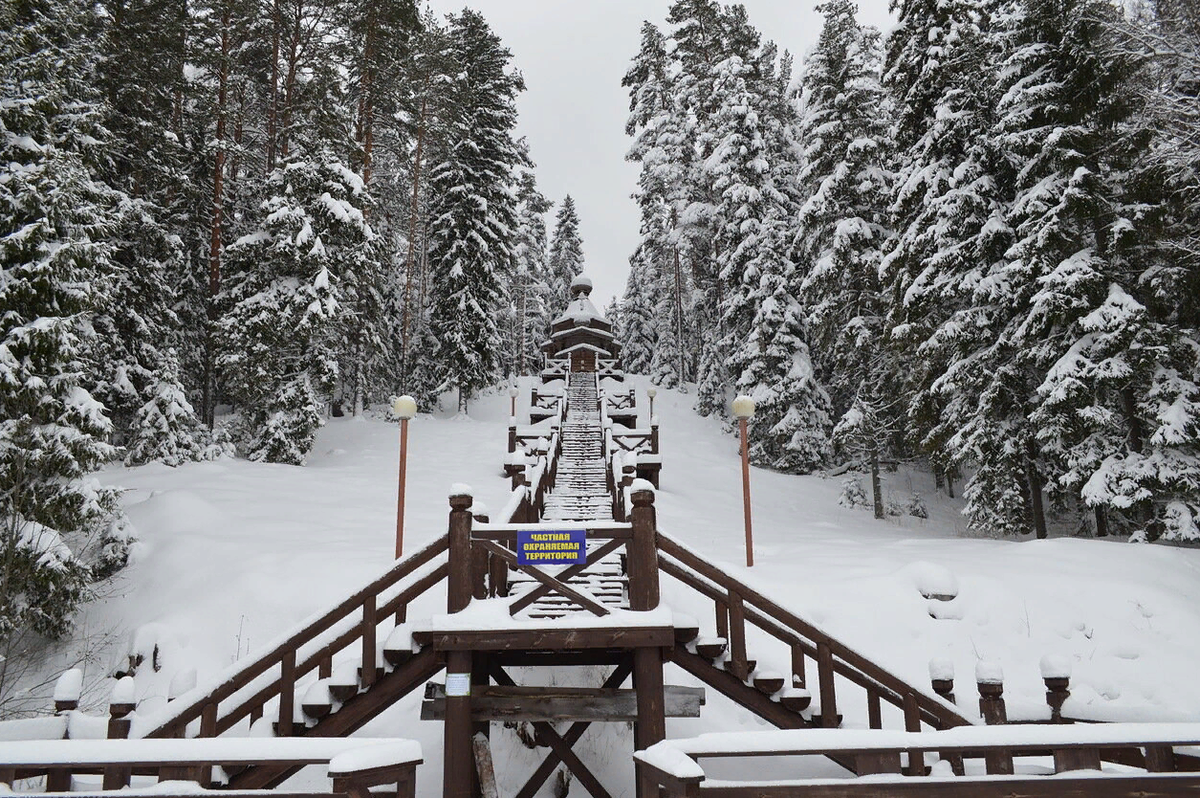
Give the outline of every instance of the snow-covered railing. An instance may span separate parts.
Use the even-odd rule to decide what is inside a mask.
[[[839,677],[842,689],[854,685],[865,690],[870,727],[882,728],[882,703],[890,704],[902,712],[907,730],[916,731],[922,722],[938,729],[973,723],[952,703],[941,696],[916,688],[709,562],[662,532],[658,533],[659,569],[712,601],[715,609],[715,635],[701,635],[697,625],[695,637],[673,651],[672,660],[695,675],[711,675],[713,663],[738,682],[752,684],[776,699],[760,705],[761,713],[797,725],[794,717],[781,710],[805,711],[811,700],[810,688],[817,694],[819,713],[810,721],[822,727],[838,727],[842,721],[837,709]],[[781,646],[774,649],[791,663],[790,679],[754,666],[760,659],[751,659],[747,650],[747,629],[750,625]],[[810,680],[806,664],[810,659],[816,663],[816,684]]]
[[[1178,772],[1175,749],[1200,744],[1200,724],[1015,725],[968,727],[919,732],[828,729],[704,734],[696,738],[663,741],[634,754],[641,783],[661,787],[667,796],[719,796],[723,798],[793,798],[903,796],[1018,796],[1033,798],[1057,798],[1061,796],[1159,796],[1193,794],[1200,789],[1200,772]],[[786,757],[827,755],[845,763],[859,778],[770,781],[750,780],[708,782],[700,760],[723,757]],[[1105,768],[1103,762],[1121,762],[1120,766]],[[970,760],[982,760],[982,768]]]
[[[419,743],[407,739],[269,738],[217,738],[197,740],[161,739],[116,740],[47,740],[6,743],[0,751],[0,782],[11,786],[14,780],[46,777],[47,792],[70,791],[73,776],[92,774],[102,775],[101,794],[128,788],[133,775],[156,777],[160,783],[152,789],[155,795],[196,794],[196,785],[171,787],[167,782],[198,781],[203,788],[214,784],[212,768],[218,766],[233,769],[264,765],[298,767],[316,764],[329,766],[336,793],[353,794],[358,789],[384,783],[397,784],[400,798],[415,795],[415,767],[423,761]]]
[[[317,614],[300,623],[296,631],[270,645],[267,652],[249,662],[238,662],[212,683],[192,689],[168,704],[165,714],[135,721],[133,736],[155,738],[193,736],[212,737],[228,731],[247,719],[252,724],[263,718],[269,705],[278,720],[274,731],[280,736],[291,735],[300,707],[304,707],[299,722],[323,717],[364,689],[370,687],[387,669],[404,667],[413,657],[410,639],[403,633],[408,604],[446,578],[448,538],[444,535],[425,548],[401,562],[327,612]],[[380,662],[376,640],[384,638],[384,662]],[[344,653],[345,659],[335,670],[334,660]],[[300,688],[308,676],[313,683]]]

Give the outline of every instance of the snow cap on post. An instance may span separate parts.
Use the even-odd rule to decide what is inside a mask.
[[[1040,659],[1040,668],[1042,679],[1069,679],[1071,676],[1072,667],[1069,659],[1061,655],[1053,654],[1047,654]]]
[[[955,674],[955,668],[952,660],[946,657],[934,657],[929,662],[929,674],[931,681],[953,681]]]
[[[1003,669],[1000,663],[992,660],[981,660],[977,662],[975,670],[977,684],[1003,684]]]
[[[462,496],[473,497],[473,490],[470,485],[463,483],[452,483],[450,490],[450,497]]]
[[[649,480],[638,478],[633,481],[630,486],[631,493],[648,492],[654,495],[655,491],[653,484]]]
[[[570,290],[572,297],[580,295],[589,296],[593,289],[593,281],[589,278],[581,275],[575,277],[570,284]]]
[[[746,395],[739,395],[733,402],[732,409],[734,416],[739,419],[749,419],[754,415],[755,409],[755,403],[753,399]]]
[[[83,681],[83,673],[81,669],[73,668],[63,672],[56,682],[53,697],[57,710],[61,711],[59,705],[71,705],[61,707],[61,709],[75,709],[81,697]]]

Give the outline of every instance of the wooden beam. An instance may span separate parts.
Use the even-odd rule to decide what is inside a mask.
[[[477,774],[482,798],[500,798],[495,776],[493,760],[490,748],[490,742],[487,736],[481,733],[476,733],[472,739]]]
[[[548,721],[631,722],[637,720],[637,692],[632,689],[608,688],[577,688],[530,686],[491,686],[471,695],[471,717],[473,721]],[[671,685],[663,687],[665,717],[698,717],[705,702],[704,689]],[[445,716],[445,694],[443,684],[429,683],[421,710],[421,720],[442,720]]]
[[[963,777],[942,779],[910,778],[882,783],[877,781],[848,779],[843,783],[820,782],[815,784],[802,781],[780,784],[747,784],[736,786],[699,787],[700,798],[878,798],[885,795],[889,798],[1004,798],[1180,798],[1184,796],[1200,796],[1200,776],[1192,774],[1139,775],[1130,776],[1082,777],[1011,776],[985,780]]]
[[[585,628],[523,629],[455,631],[413,631],[413,639],[421,645],[430,645],[441,651],[465,651],[486,650],[490,651],[603,649],[653,647],[672,648],[674,641],[673,627],[589,627]]]

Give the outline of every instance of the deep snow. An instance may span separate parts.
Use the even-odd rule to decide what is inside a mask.
[[[1200,656],[1200,551],[1101,539],[999,540],[965,536],[959,502],[936,494],[931,475],[908,470],[886,475],[887,490],[901,503],[917,490],[929,509],[929,520],[906,517],[875,521],[869,511],[838,506],[843,477],[791,476],[753,469],[755,568],[744,568],[740,467],[735,440],[716,419],[700,419],[689,409],[694,396],[660,388],[654,407],[661,423],[663,470],[657,505],[660,528],[914,684],[928,684],[931,658],[940,672],[954,666],[959,707],[975,712],[974,678],[978,662],[996,663],[1004,673],[1010,718],[1046,714],[1039,663],[1047,654],[1069,665],[1072,676],[1068,714],[1106,719],[1193,720],[1200,718],[1200,686],[1192,676]],[[124,504],[140,535],[134,563],[120,576],[110,596],[86,608],[81,627],[116,632],[87,681],[123,668],[128,648],[148,653],[158,644],[161,670],[156,674],[142,666],[137,681],[139,713],[161,707],[173,677],[193,667],[201,685],[235,660],[253,655],[300,619],[330,606],[389,566],[394,544],[398,438],[396,425],[369,418],[333,419],[321,432],[306,468],[236,461],[107,469],[101,481],[127,487]],[[470,418],[423,414],[410,424],[405,552],[413,552],[445,532],[451,483],[466,482],[489,507],[501,508],[509,496],[502,473],[510,398],[498,393],[472,402]],[[440,724],[416,721],[417,694],[364,729],[363,735],[415,737],[424,747],[426,764],[418,771],[418,788],[427,796],[440,781]],[[615,735],[595,724],[581,747],[601,778],[628,784],[631,736],[623,725]],[[668,721],[669,736],[765,727],[711,692],[701,719]],[[542,754],[503,744],[496,755],[502,790],[516,790]],[[700,619],[703,633],[713,633],[709,608],[673,606]],[[648,423],[644,380],[635,377],[642,425]],[[862,724],[865,708],[846,706],[846,724]],[[527,418],[528,384],[522,383],[517,415]],[[921,591],[958,594],[949,602],[926,599]],[[667,581],[664,601],[679,600],[677,586]],[[691,684],[684,674],[668,672],[668,682]]]

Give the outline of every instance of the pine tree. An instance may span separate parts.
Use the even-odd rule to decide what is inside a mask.
[[[431,283],[431,332],[437,342],[437,363],[443,388],[457,388],[460,413],[465,413],[472,393],[495,380],[499,367],[499,338],[494,318],[503,301],[503,280],[511,265],[515,219],[514,194],[510,185],[512,173],[522,154],[511,136],[516,119],[515,96],[524,88],[521,76],[507,70],[511,55],[477,12],[466,10],[450,20],[454,55],[461,69],[449,90],[453,92],[460,112],[431,171],[431,188],[434,201],[430,255]]]
[[[572,281],[582,273],[584,261],[582,242],[579,232],[579,220],[573,198],[568,194],[564,199],[555,217],[555,224],[550,244],[548,268],[550,280],[549,287],[551,305],[556,307],[566,302],[570,295],[569,290]]]

